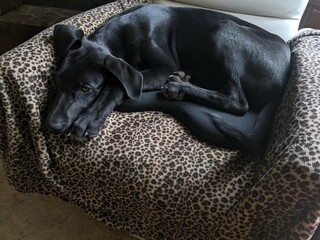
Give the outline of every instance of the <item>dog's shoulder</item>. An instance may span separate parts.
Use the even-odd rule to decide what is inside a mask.
[[[136,11],[147,6],[148,5],[150,4],[139,4],[123,11],[122,12],[111,17],[109,20],[120,17],[122,16]]]
[[[106,31],[114,33],[113,34],[122,32],[126,34],[142,34],[146,33],[152,29],[156,29],[160,28],[162,29],[166,29],[172,24],[175,13],[172,7],[168,6],[161,5],[155,4],[140,4],[124,11],[114,16],[108,20],[97,29],[96,32]]]
[[[121,18],[125,16],[132,15],[146,15],[144,16],[152,15],[156,15],[161,13],[173,11],[171,10],[175,9],[175,7],[157,4],[141,4],[134,6],[120,13],[115,15],[108,20],[110,20],[118,18]]]

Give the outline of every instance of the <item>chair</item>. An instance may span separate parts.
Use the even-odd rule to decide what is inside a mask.
[[[33,38],[0,57],[0,156],[9,182],[19,192],[33,192],[54,196],[79,206],[91,216],[111,226],[147,239],[269,239],[310,239],[319,224],[320,216],[320,117],[319,105],[320,30],[307,30],[296,36],[297,27],[307,1],[303,0],[287,1],[263,1],[258,4],[250,0],[232,1],[180,1],[180,2],[234,13],[279,34],[289,42],[292,52],[292,73],[271,134],[267,151],[264,156],[246,155],[239,151],[218,148],[194,137],[178,120],[161,112],[127,113],[113,112],[96,138],[84,143],[74,141],[67,136],[53,134],[45,129],[44,122],[54,91],[52,74],[56,68],[56,59],[52,45],[52,26]],[[109,17],[145,0],[119,0],[75,16],[63,22],[81,27],[87,35]],[[161,1],[162,4],[177,4],[177,1]]]

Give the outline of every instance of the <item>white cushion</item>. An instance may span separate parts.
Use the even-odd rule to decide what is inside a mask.
[[[202,7],[215,9],[225,11],[239,13],[262,16],[282,18],[287,18],[296,19],[301,17],[308,2],[308,0],[245,0],[172,0],[174,1]]]
[[[233,15],[239,18],[252,23],[272,33],[276,34],[287,41],[296,35],[297,33],[301,17],[307,4],[308,0],[290,0],[296,3],[296,6],[293,3],[289,4],[287,0],[272,0],[260,1],[257,5],[257,2],[253,0],[234,0],[236,1],[228,0],[179,0],[180,2],[176,1],[162,0],[154,0],[153,3],[177,6],[184,6],[204,8],[218,11]],[[285,2],[292,7],[286,7],[286,11],[284,5],[281,1]],[[273,1],[279,8],[279,9],[272,5]],[[227,5],[226,9],[222,9],[222,5]],[[239,6],[239,1],[240,2],[246,6]],[[261,6],[265,6],[264,11]],[[280,17],[274,17],[279,14]],[[229,10],[233,8],[233,12]],[[282,10],[279,10],[281,5]],[[194,3],[193,6],[189,4]],[[235,6],[239,7],[238,10]],[[274,10],[272,15],[272,9]],[[232,7],[233,3],[234,7]],[[247,13],[251,12],[251,14]]]

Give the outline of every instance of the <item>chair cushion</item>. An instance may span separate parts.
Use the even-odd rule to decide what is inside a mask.
[[[249,0],[233,1],[229,0],[225,1],[197,0],[181,0],[177,1],[161,0],[152,0],[153,3],[177,6],[181,6],[198,7],[210,9],[230,14],[252,23],[270,32],[278,35],[287,41],[296,35],[300,21],[308,0],[294,0],[294,3],[287,1],[278,1],[274,0],[270,1],[265,1],[261,4],[256,4],[255,0]],[[248,2],[253,4],[251,6]]]
[[[297,19],[301,17],[307,4],[308,0],[281,0],[283,1],[275,0],[259,1],[259,3],[255,0],[236,0],[238,1],[230,0],[174,0],[174,2],[179,2],[202,7],[215,9],[223,11],[261,16],[270,17],[282,18]]]

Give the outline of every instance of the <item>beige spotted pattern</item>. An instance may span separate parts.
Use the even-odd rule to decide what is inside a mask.
[[[52,100],[54,90],[52,80],[56,62],[52,45],[52,27],[32,39],[0,57],[0,156],[3,161],[9,183],[22,192],[35,192],[54,196],[75,204],[97,219],[111,226],[148,239],[268,239],[309,239],[319,221],[320,179],[319,103],[320,99],[320,31],[310,31],[291,41],[293,56],[293,73],[277,118],[267,154],[261,157],[244,155],[240,152],[217,148],[193,137],[181,123],[170,116],[159,112],[129,113],[114,112],[108,118],[100,134],[89,142],[82,143],[71,140],[68,136],[51,134],[44,126],[48,103]],[[88,34],[109,17],[143,1],[121,0],[89,11],[68,19],[66,23],[77,25]]]

